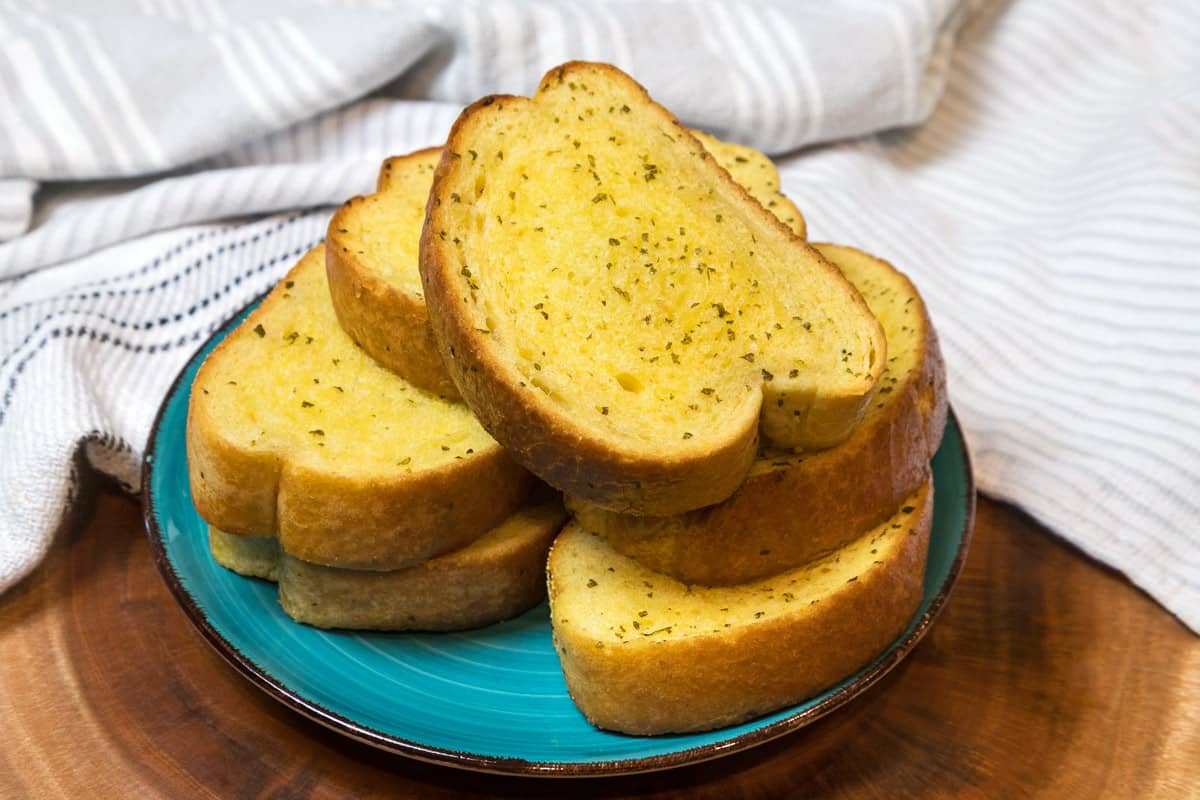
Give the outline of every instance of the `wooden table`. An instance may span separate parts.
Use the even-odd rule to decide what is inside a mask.
[[[1002,504],[981,500],[967,567],[945,613],[910,657],[870,692],[808,728],[751,751],[679,770],[624,778],[570,782],[492,777],[409,761],[351,742],[283,708],[232,671],[191,628],[153,566],[136,502],[93,477],[44,566],[0,601],[0,794],[2,798],[462,796],[843,797],[855,798],[958,797],[1200,797],[1200,640],[1121,577],[1048,535],[1027,517]]]

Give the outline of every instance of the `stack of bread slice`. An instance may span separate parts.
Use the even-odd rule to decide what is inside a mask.
[[[478,424],[468,407],[424,391],[371,360],[339,326],[330,303],[322,246],[304,256],[263,302],[211,352],[193,381],[187,428],[188,459],[193,502],[210,527],[210,545],[218,562],[240,573],[278,580],[281,605],[294,619],[323,627],[436,630],[475,627],[522,613],[544,598],[544,557],[565,516],[559,498],[535,483]]]
[[[310,253],[211,354],[194,381],[187,429],[191,485],[217,561],[238,572],[278,581],[281,605],[297,620],[320,626],[437,630],[485,625],[529,609],[548,594],[554,637],[570,693],[589,720],[601,727],[640,735],[721,727],[799,701],[866,664],[904,629],[920,602],[933,492],[928,465],[946,418],[944,370],[929,317],[913,284],[887,263],[852,248],[807,244],[804,217],[781,192],[776,167],[760,153],[685,128],[628,76],[609,66],[572,62],[547,73],[532,98],[489,96],[464,110],[443,147],[385,161],[375,194],[351,199],[333,215],[325,246]]]
[[[632,516],[570,501],[576,518],[559,537],[550,558],[550,593],[557,644],[574,698],[595,725],[641,734],[702,730],[738,722],[808,697],[866,664],[905,630],[923,595],[924,566],[932,517],[933,486],[928,462],[939,446],[947,412],[943,362],[921,298],[907,278],[885,262],[847,247],[815,246],[855,284],[885,328],[890,356],[874,400],[849,438],[838,446],[799,455],[764,446],[741,488],[722,503],[671,517]]]

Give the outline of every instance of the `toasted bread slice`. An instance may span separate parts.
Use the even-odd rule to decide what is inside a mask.
[[[533,481],[478,424],[467,406],[425,393],[375,363],[341,330],[330,307],[322,248],[309,252],[236,330],[230,333],[207,358],[193,381],[187,427],[189,475],[194,504],[203,519],[225,531],[245,535],[277,534],[286,552],[312,563],[376,570],[396,569],[459,548],[496,526],[523,502]]]
[[[533,99],[491,96],[466,109],[455,124],[434,178],[421,245],[421,273],[435,338],[456,385],[483,424],[519,461],[552,485],[595,505],[634,513],[670,515],[728,498],[744,479],[756,454],[759,427],[769,442],[787,448],[825,448],[845,439],[863,415],[886,361],[885,336],[864,302],[841,273],[744,192],[684,127],[629,77],[607,65],[572,63],[548,73]]]
[[[553,545],[548,565],[550,608],[555,641],[570,694],[589,721],[599,727],[637,735],[705,730],[737,723],[805,699],[866,665],[903,632],[922,599],[925,561],[932,515],[932,482],[927,482],[888,520],[821,561],[761,581],[724,588],[696,588],[646,568],[610,548],[602,537],[570,523]]]
[[[431,336],[418,269],[418,247],[432,175],[442,150],[438,147],[386,160],[382,166],[374,195],[349,199],[332,217],[327,234],[326,261],[331,299],[341,327],[375,360],[421,388],[449,398],[458,398],[458,391],[448,375]]]
[[[418,267],[418,245],[433,173],[442,149],[434,148],[387,159],[382,165],[374,194],[350,199],[334,214],[328,228],[326,258],[332,304],[343,329],[375,360],[423,389],[455,399],[459,393],[446,371],[430,332]],[[779,174],[774,164],[760,152],[695,132],[707,150],[757,201],[772,211],[801,237],[805,235],[805,220],[797,207],[780,192]]]
[[[654,570],[691,584],[718,585],[741,583],[772,575],[817,559],[890,516],[903,499],[917,489],[928,476],[928,462],[939,446],[947,415],[944,366],[937,340],[920,295],[908,279],[888,263],[853,248],[819,244],[814,246],[856,286],[885,330],[889,355],[879,391],[861,423],[844,443],[803,457],[768,449],[760,453],[746,482],[730,498],[714,506],[670,517],[639,517],[608,512],[586,504],[568,503],[585,529],[605,535],[612,548]]]
[[[458,630],[483,626],[521,614],[546,597],[545,566],[548,548],[567,517],[558,498],[519,510],[491,531],[462,548],[405,569],[377,572],[314,565],[283,553],[276,538],[238,536],[210,527],[210,547],[217,562],[236,572],[277,581],[281,606],[295,620],[318,627],[390,630]]]

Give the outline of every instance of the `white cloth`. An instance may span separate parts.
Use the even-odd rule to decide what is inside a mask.
[[[136,489],[138,460],[155,409],[176,371],[209,332],[278,277],[324,231],[327,207],[234,224],[180,224],[289,208],[324,206],[368,189],[380,157],[440,142],[460,105],[490,91],[529,92],[545,69],[569,58],[609,60],[628,70],[687,122],[780,155],[811,143],[875,134],[781,158],[785,189],[804,210],[813,238],[859,245],[910,273],[928,300],[948,359],[951,399],[966,426],[982,491],[1016,503],[1082,549],[1123,572],[1194,629],[1200,631],[1200,263],[1200,46],[1200,15],[1162,3],[1068,0],[990,2],[965,10],[953,2],[705,3],[433,3],[423,15],[374,10],[236,12],[215,0],[179,6],[143,0],[143,20],[107,45],[101,17],[5,19],[0,37],[46,35],[46,42],[0,52],[0,82],[7,99],[36,98],[0,118],[0,217],[28,202],[32,181],[140,176],[135,182],[41,187],[31,231],[0,246],[0,274],[26,276],[0,283],[0,502],[0,591],[28,572],[42,555],[70,494],[72,457],[82,441],[91,461]],[[49,118],[58,112],[114,116],[93,147],[91,172]],[[78,59],[108,57],[116,66],[61,79],[51,28]],[[179,107],[162,107],[174,87],[186,92],[188,124],[179,124]],[[346,92],[324,91],[321,62],[343,78]],[[162,161],[139,162],[143,136],[155,138]],[[386,82],[389,96],[336,107]],[[43,141],[46,158],[25,161],[34,137]],[[157,38],[172,47],[141,51],[130,43]],[[141,52],[159,53],[153,74],[145,77]],[[137,108],[141,133],[127,131],[129,103]],[[321,46],[301,49],[288,29]],[[221,50],[197,68],[202,48]],[[122,147],[132,165],[107,158]],[[93,87],[105,102],[80,100]]]
[[[148,232],[216,218],[338,203],[368,184],[376,162],[396,148],[360,109],[349,108],[280,135],[263,138],[388,83],[393,95],[441,101],[451,115],[485,93],[528,93],[547,69],[572,58],[613,62],[644,82],[654,96],[696,126],[776,154],[820,141],[864,134],[924,120],[940,93],[960,0],[907,0],[901,3],[680,2],[621,0],[591,4],[502,0],[444,0],[419,4],[383,0],[367,10],[349,2],[112,0],[104,4],[30,0],[20,13],[3,10],[12,0],[0,0],[0,194],[0,244],[36,224],[30,234],[0,247],[0,278],[14,276]],[[127,180],[58,195],[35,211],[29,207],[30,180],[138,179],[136,188]],[[393,111],[395,126],[428,130],[433,144],[445,131],[424,118],[423,106],[404,106]],[[181,168],[185,173],[163,180],[161,172]]]

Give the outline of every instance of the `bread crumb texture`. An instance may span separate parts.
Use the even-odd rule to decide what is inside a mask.
[[[475,111],[471,127],[460,132],[461,152],[454,152],[431,219],[471,324],[513,368],[522,387],[571,412],[575,424],[632,444],[699,439],[742,422],[746,403],[762,404],[764,434],[781,446],[827,446],[845,437],[857,421],[885,361],[885,341],[864,303],[834,268],[755,203],[714,164],[712,154],[630,80],[615,70],[576,64],[549,74],[532,100],[502,97]]]
[[[376,192],[365,197],[355,197],[340,210],[328,235],[328,247],[352,252],[378,277],[386,281],[397,289],[421,297],[422,289],[418,266],[419,239],[433,173],[441,154],[441,148],[436,148],[388,159],[381,166]]]
[[[447,400],[409,384],[378,365],[349,339],[337,324],[329,299],[321,248],[307,254],[251,316],[222,342],[218,369],[201,369],[192,390],[208,415],[219,422],[223,437],[249,448],[273,453],[281,460],[319,470],[369,474],[407,473],[430,469],[498,447],[464,404]]]
[[[875,419],[884,416],[888,408],[903,398],[906,388],[918,380],[926,357],[940,359],[940,355],[926,350],[932,346],[930,328],[924,303],[914,285],[900,272],[886,262],[854,248],[817,242],[813,247],[839,269],[856,288],[883,329],[888,351],[875,394],[855,432],[872,430]],[[763,447],[751,470],[751,475],[766,473],[803,460],[808,455],[768,445]],[[921,461],[931,457],[933,453],[921,453]]]

